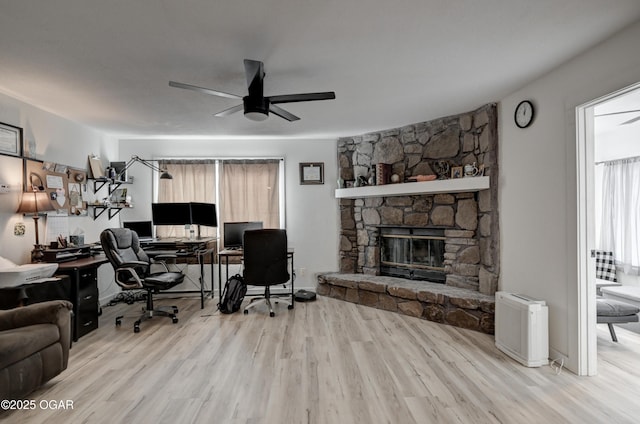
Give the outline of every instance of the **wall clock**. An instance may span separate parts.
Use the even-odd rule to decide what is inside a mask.
[[[516,125],[520,128],[525,128],[531,125],[533,121],[534,115],[534,108],[532,103],[528,100],[524,100],[518,104],[515,110],[514,118]]]

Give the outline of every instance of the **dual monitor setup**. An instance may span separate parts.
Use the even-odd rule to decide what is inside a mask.
[[[198,225],[198,238],[200,238],[200,226],[218,227],[215,204],[191,202],[189,203],[152,203],[152,221],[131,221],[122,223],[124,228],[128,228],[136,232],[141,242],[154,240],[153,225]],[[263,223],[259,221],[253,222],[224,222],[224,247],[228,249],[238,249],[242,247],[243,243],[243,235],[246,230],[263,229]]]

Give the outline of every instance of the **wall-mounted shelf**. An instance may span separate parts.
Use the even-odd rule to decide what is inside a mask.
[[[121,210],[126,208],[130,208],[132,206],[115,206],[97,205],[89,204],[88,207],[92,208],[93,212],[93,218],[94,220],[101,216],[105,211],[109,211],[108,212],[109,219],[111,219],[117,215]]]
[[[411,195],[449,193],[476,192],[490,188],[490,178],[487,176],[471,177],[453,179],[403,183],[338,189],[335,190],[335,198],[355,198],[378,197],[403,196]]]
[[[129,181],[125,181],[114,179],[103,177],[101,178],[93,179],[94,188],[94,192],[98,191],[108,183],[108,191],[110,195],[122,185],[125,184],[133,184]]]

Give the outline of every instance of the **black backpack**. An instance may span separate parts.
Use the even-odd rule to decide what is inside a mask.
[[[223,314],[230,314],[239,310],[247,291],[247,287],[242,276],[240,274],[236,274],[228,279],[225,285],[218,308]]]

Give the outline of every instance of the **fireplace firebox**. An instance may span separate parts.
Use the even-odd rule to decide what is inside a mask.
[[[432,228],[399,226],[379,226],[380,268],[381,275],[405,278],[415,280],[422,280],[444,284],[446,280],[444,261],[445,243],[444,228]]]

